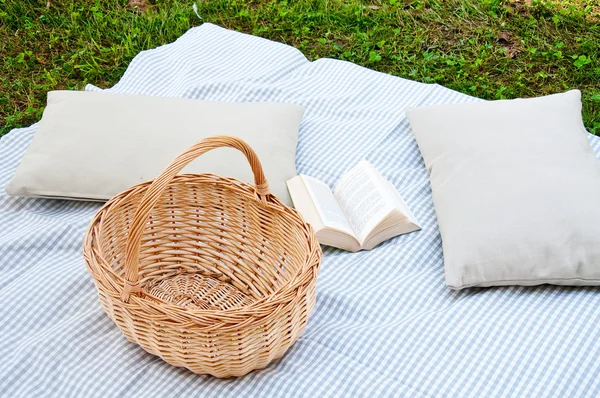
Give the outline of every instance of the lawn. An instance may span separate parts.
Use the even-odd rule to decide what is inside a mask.
[[[600,0],[519,1],[515,0],[398,0],[373,1],[343,0],[252,1],[197,0],[198,12],[204,21],[290,44],[300,49],[310,59],[329,57],[347,60],[376,70],[419,81],[440,84],[484,99],[496,99],[537,96],[577,88],[583,91],[584,121],[589,131],[600,135]],[[193,1],[137,1],[140,7],[132,7],[124,0],[87,1],[83,0],[0,0],[0,136],[13,128],[29,125],[41,117],[47,91],[59,89],[80,89],[87,83],[107,88],[117,82],[132,58],[140,51],[173,41],[188,29],[202,23],[192,9]]]

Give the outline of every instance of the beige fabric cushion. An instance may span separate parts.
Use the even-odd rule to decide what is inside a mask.
[[[474,286],[555,284],[564,285],[600,285],[600,164],[591,147],[581,118],[581,95],[578,90],[539,98],[413,108],[406,111],[430,176],[434,203],[442,238],[446,281],[449,288],[458,289]]]
[[[273,193],[286,203],[291,204],[285,181],[296,175],[295,156],[299,126],[303,111],[303,107],[281,103],[234,103],[82,91],[56,91],[48,93],[48,103],[34,138],[6,189],[9,195],[62,198],[86,200],[106,200],[135,184],[155,178],[180,153],[203,138],[214,135],[234,135],[246,141],[258,154]],[[243,154],[233,149],[225,148],[208,152],[184,169],[184,173],[212,173],[253,183],[251,170]]]

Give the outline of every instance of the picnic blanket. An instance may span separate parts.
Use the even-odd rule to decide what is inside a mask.
[[[206,24],[189,31],[173,43],[136,55],[119,83],[108,90],[113,92],[227,101],[279,101],[299,104],[307,108],[300,129],[297,157],[297,170],[333,185],[343,172],[366,158],[392,182],[423,225],[423,231],[391,239],[370,252],[349,253],[326,247],[318,283],[317,306],[301,338],[284,357],[265,369],[237,379],[218,379],[171,366],[128,341],[103,312],[82,256],[82,239],[92,216],[101,206],[96,203],[7,197],[0,189],[0,397],[168,397],[392,397],[457,397],[600,396],[600,289],[546,286],[451,290],[445,286],[441,242],[431,197],[428,176],[404,113],[405,107],[477,100],[440,86],[423,84],[383,74],[340,60],[320,59],[310,63],[299,51],[289,46]],[[33,126],[13,131],[0,140],[0,186],[7,184],[37,128]],[[600,155],[600,140],[590,135],[595,152]]]

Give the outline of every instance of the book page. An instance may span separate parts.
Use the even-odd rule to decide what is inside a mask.
[[[345,233],[353,237],[356,237],[353,229],[347,220],[333,193],[327,184],[315,178],[304,175],[302,175],[302,179],[304,182],[308,192],[312,199],[324,225],[329,228],[336,229]]]
[[[421,228],[416,218],[404,200],[400,195],[394,185],[390,182],[386,180],[389,185],[389,191],[394,201],[395,205],[399,212],[402,217],[402,221],[407,218],[407,222],[411,222]]]
[[[380,222],[394,209],[394,205],[387,197],[387,187],[382,185],[377,176],[377,171],[366,161],[362,161],[345,174],[338,183],[334,191],[335,198],[355,233],[361,245],[372,230]]]

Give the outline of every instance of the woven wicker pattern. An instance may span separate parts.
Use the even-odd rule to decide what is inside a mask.
[[[298,339],[315,304],[316,281],[322,253],[312,230],[296,212],[271,195],[258,158],[249,146],[237,138],[220,136],[205,139],[182,154],[155,180],[135,186],[112,199],[94,216],[85,239],[84,258],[97,287],[102,307],[128,339],[173,365],[185,367],[194,372],[222,377],[239,376],[266,366],[279,357]],[[232,179],[209,174],[177,175],[184,166],[207,151],[222,146],[234,147],[246,155],[255,176],[255,186]]]

